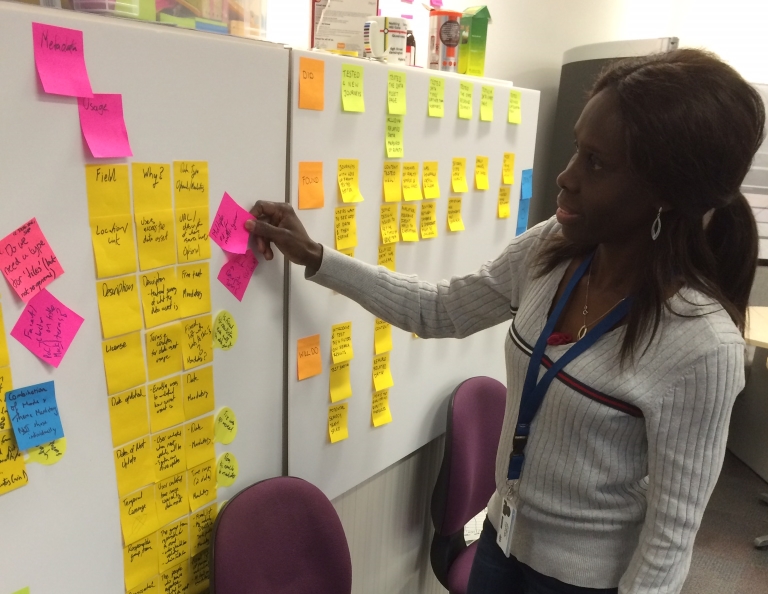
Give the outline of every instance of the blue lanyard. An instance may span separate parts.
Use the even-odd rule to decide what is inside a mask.
[[[594,254],[590,254],[579,266],[570,280],[563,294],[557,303],[534,347],[530,360],[523,388],[518,419],[513,440],[513,449],[511,454],[507,478],[511,480],[519,479],[524,461],[524,449],[530,433],[530,425],[554,377],[569,363],[588,349],[604,334],[628,313],[632,298],[625,299],[579,340],[570,347],[547,371],[537,384],[537,378],[548,339],[561,315],[575,287],[586,271]]]

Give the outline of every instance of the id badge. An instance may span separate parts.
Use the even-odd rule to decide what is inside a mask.
[[[516,485],[509,488],[502,502],[502,509],[497,536],[497,543],[506,557],[510,556],[512,538],[513,536],[517,510],[517,502]]]

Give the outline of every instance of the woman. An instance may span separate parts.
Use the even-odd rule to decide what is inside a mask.
[[[432,285],[343,256],[310,240],[289,205],[258,202],[252,211],[259,220],[248,225],[262,254],[272,259],[271,241],[293,262],[307,267],[307,278],[354,298],[377,316],[423,337],[461,337],[512,318],[506,349],[508,397],[496,466],[497,489],[491,500],[470,578],[469,593],[679,593],[689,568],[694,538],[722,465],[732,404],[744,384],[744,327],[747,302],[756,267],[757,233],[750,207],[738,189],[763,138],[765,114],[760,96],[732,69],[712,55],[695,49],[678,51],[620,62],[600,76],[574,129],[576,152],[559,178],[557,215],[514,239],[502,255],[473,274]]]

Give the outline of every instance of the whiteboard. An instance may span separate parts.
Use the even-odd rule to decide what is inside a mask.
[[[96,300],[93,256],[88,225],[84,164],[93,162],[81,137],[75,99],[42,94],[35,72],[30,22],[36,21],[83,30],[87,66],[94,92],[122,93],[128,131],[135,161],[169,163],[175,160],[199,160],[209,162],[211,215],[225,190],[246,208],[258,197],[283,201],[285,193],[286,131],[289,52],[280,46],[69,12],[0,3],[0,60],[2,139],[0,146],[0,238],[35,216],[66,272],[48,287],[51,293],[86,319],[58,370],[45,365],[8,335],[12,371],[16,388],[53,379],[68,447],[63,459],[54,466],[27,465],[29,484],[0,497],[0,592],[8,593],[29,585],[33,594],[123,594],[122,543],[105,379],[101,355],[101,332]],[[219,503],[252,482],[282,473],[282,388],[283,272],[280,266],[259,265],[241,304],[215,278],[225,258],[214,243],[211,256],[212,314],[227,308],[239,324],[239,341],[231,351],[215,351],[214,372],[216,407],[229,406],[236,413],[240,430],[230,445],[216,444],[217,454],[228,451],[238,457],[240,474],[232,487],[218,489]],[[4,279],[0,281],[6,336],[20,315],[22,305]]]
[[[474,375],[488,375],[504,382],[503,346],[506,328],[499,326],[463,340],[423,340],[393,328],[393,348],[389,358],[395,385],[388,391],[393,422],[377,429],[371,424],[372,364],[374,353],[374,316],[343,296],[304,280],[304,268],[292,265],[290,275],[288,369],[288,472],[316,484],[332,499],[424,445],[445,430],[445,400],[459,382]],[[540,92],[521,88],[522,125],[506,123],[510,82],[403,67],[407,74],[407,112],[405,116],[404,161],[437,161],[441,196],[437,203],[438,238],[396,245],[396,270],[433,281],[470,272],[500,254],[515,234],[522,170],[532,168]],[[298,162],[323,161],[325,205],[322,209],[297,211],[313,239],[334,247],[334,207],[339,205],[336,175],[338,159],[359,159],[361,192],[365,200],[356,206],[358,244],[354,257],[373,264],[377,263],[386,123],[388,69],[397,67],[358,59],[350,62],[364,67],[365,114],[341,112],[341,68],[350,58],[294,50],[292,54],[294,83],[292,93],[290,194],[292,203],[297,206]],[[352,397],[348,401],[349,439],[331,445],[327,434],[331,325],[351,321],[354,356],[351,366]],[[467,182],[473,189],[475,156],[489,156],[489,190],[463,193],[462,214],[466,231],[449,234],[446,225],[451,165],[453,157],[467,157]],[[325,61],[325,108],[322,112],[298,109],[298,66],[301,56]],[[296,370],[296,340],[319,333],[324,373],[298,382]],[[504,151],[516,153],[510,219],[497,219],[497,199]],[[427,99],[430,75],[445,78],[445,117],[427,118]],[[473,82],[473,120],[457,119],[459,81]],[[494,121],[479,122],[481,85],[494,86]]]

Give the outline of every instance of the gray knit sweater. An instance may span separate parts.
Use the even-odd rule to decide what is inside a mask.
[[[623,335],[623,327],[607,333],[590,349],[565,367],[551,384],[531,427],[519,489],[520,502],[512,546],[513,555],[539,572],[574,585],[595,588],[619,587],[620,594],[670,594],[680,592],[690,565],[693,543],[705,508],[722,467],[732,402],[744,385],[744,341],[727,314],[701,294],[685,288],[670,300],[673,310],[690,318],[665,313],[655,341],[640,359],[622,369],[617,356]],[[545,277],[534,278],[531,259],[546,237],[560,228],[553,217],[513,240],[503,253],[474,273],[433,284],[355,260],[325,247],[321,269],[307,278],[354,299],[373,314],[423,338],[462,337],[512,319],[505,345],[508,393],[503,428],[496,461],[496,492],[489,503],[488,516],[497,528],[522,387],[532,348],[541,331],[567,262]],[[555,362],[570,346],[547,346],[544,357]]]

